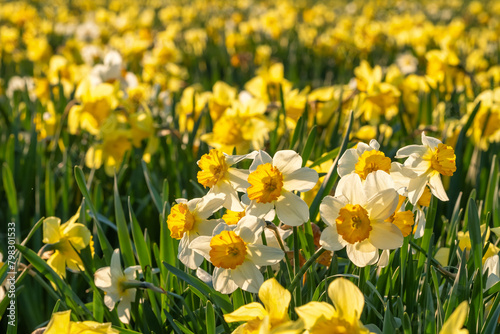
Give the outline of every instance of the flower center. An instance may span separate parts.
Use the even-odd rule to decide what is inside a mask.
[[[167,219],[167,224],[173,238],[177,239],[181,239],[184,233],[192,229],[194,225],[195,221],[195,217],[189,210],[186,204],[182,203],[173,206],[169,215]]]
[[[375,150],[371,150],[369,151],[365,151],[361,156],[355,166],[355,171],[364,181],[368,174],[374,171],[381,170],[386,171],[384,172],[389,173],[391,166],[391,159],[385,156],[383,152]]]
[[[344,240],[352,244],[367,239],[372,228],[370,224],[368,213],[364,208],[357,204],[356,205],[348,204],[339,210],[339,215],[336,219],[337,229],[338,233],[342,236]]]
[[[225,157],[222,152],[215,149],[212,149],[209,153],[202,156],[198,164],[198,165],[202,170],[197,173],[198,182],[204,186],[210,188],[219,182],[225,175],[228,169],[228,165],[226,164]]]
[[[277,167],[273,167],[271,163],[267,163],[258,166],[256,170],[249,175],[248,182],[252,185],[247,190],[249,199],[254,200],[258,203],[269,203],[276,200],[280,196],[283,185],[283,178],[282,174]]]
[[[436,149],[435,149],[434,153],[431,158],[431,165],[433,169],[438,171],[442,175],[452,176],[456,169],[456,157],[453,148],[450,146],[440,143]]]
[[[245,216],[245,211],[238,212],[229,210],[227,210],[225,214],[221,218],[225,221],[227,225],[236,225],[239,221],[239,220]]]
[[[211,239],[210,245],[211,249],[209,253],[211,262],[214,266],[226,269],[235,269],[236,267],[244,262],[246,254],[246,246],[244,241],[233,231],[223,231]]]
[[[339,334],[358,333],[358,328],[347,321],[343,319],[337,317],[333,317],[333,318],[322,321],[321,320],[315,323],[315,324],[309,331],[309,333],[314,334]]]
[[[222,117],[215,123],[213,129],[213,133],[214,141],[226,145],[237,145],[243,141],[243,136],[241,126],[241,120],[234,118],[226,117]]]
[[[408,236],[412,231],[413,230],[414,220],[414,215],[412,211],[410,210],[406,210],[408,211],[400,211],[396,212],[392,215],[386,221],[392,223],[398,227],[401,231],[404,237]]]

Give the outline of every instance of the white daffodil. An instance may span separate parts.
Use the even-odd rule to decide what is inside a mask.
[[[237,225],[229,226],[225,224],[219,225],[214,232],[214,237],[204,236],[197,238],[190,244],[190,248],[202,255],[216,267],[213,272],[212,282],[215,290],[227,294],[231,293],[239,287],[246,291],[257,293],[263,282],[263,276],[258,267],[276,264],[284,258],[284,252],[280,249],[275,248],[263,245],[259,242],[264,226],[263,220],[253,216],[244,216]]]
[[[198,182],[204,186],[210,188],[209,193],[218,194],[224,194],[226,198],[223,206],[229,210],[241,212],[245,209],[240,202],[238,191],[243,192],[250,186],[247,180],[250,171],[230,167],[245,159],[252,159],[257,153],[256,151],[246,155],[237,155],[231,156],[225,154],[221,151],[213,149],[207,154],[203,155],[197,163],[202,170],[197,173]]]
[[[200,236],[211,236],[214,229],[223,220],[219,219],[208,219],[216,211],[220,209],[225,201],[225,194],[209,194],[201,198],[196,198],[189,201],[182,199],[176,199],[177,204],[172,207],[170,213],[167,218],[167,224],[172,238],[180,240],[178,248],[178,257],[180,261],[190,269],[197,269],[203,261],[203,257],[192,250],[189,245],[194,239]]]
[[[379,256],[378,249],[395,249],[401,247],[403,240],[402,232],[396,225],[385,221],[394,213],[398,203],[398,194],[394,189],[394,183],[388,174],[382,171],[377,171],[368,175],[366,181],[362,183],[360,176],[354,173],[345,177],[340,180],[336,190],[335,197],[326,196],[320,206],[320,214],[323,221],[329,225],[321,234],[320,243],[327,250],[336,251],[346,247],[348,257],[354,264],[360,267],[376,263]]]
[[[423,193],[426,185],[428,184],[433,194],[442,201],[447,201],[449,200],[443,185],[440,174],[450,176],[456,171],[456,157],[452,147],[444,144],[437,139],[427,136],[422,131],[422,141],[423,145],[411,145],[404,147],[397,151],[396,158],[403,158],[408,157],[403,166],[408,170],[414,173],[414,174],[408,185],[408,195],[410,203],[415,204]]]
[[[487,258],[484,263],[483,268],[483,275],[484,273],[485,275],[488,270],[487,282],[486,280],[485,290],[486,290],[490,288],[498,282],[500,281],[500,259],[498,254],[495,255]]]
[[[298,196],[291,191],[305,192],[313,188],[318,180],[318,173],[313,169],[306,167],[302,167],[302,159],[299,154],[291,150],[277,151],[273,158],[265,152],[259,151],[250,167],[250,172],[248,180],[251,186],[247,189],[247,196],[251,201],[246,211],[250,214],[259,217],[261,217],[275,207],[277,216],[282,223],[293,226],[299,226],[309,219],[309,209],[306,203]]]
[[[356,148],[346,150],[345,152],[339,160],[337,172],[341,178],[354,172],[360,176],[362,180],[365,180],[368,174],[377,170],[382,170],[389,174],[391,167],[391,159],[385,156],[383,152],[379,151],[381,145],[373,138],[368,145],[362,142],[357,143]]]
[[[126,268],[123,272],[120,261],[120,253],[119,249],[115,249],[112,256],[110,266],[101,268],[96,271],[94,275],[95,285],[105,292],[104,302],[111,312],[114,308],[117,302],[118,303],[117,310],[120,321],[126,324],[130,323],[130,314],[131,302],[135,301],[136,292],[136,288],[127,288],[127,283],[141,283],[140,281],[136,281],[136,271],[140,270],[140,266],[134,266]]]

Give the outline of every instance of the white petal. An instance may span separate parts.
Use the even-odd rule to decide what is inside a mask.
[[[355,166],[356,164],[359,160],[359,156],[356,149],[349,149],[345,151],[345,152],[339,160],[337,169],[338,173],[341,178],[351,173],[355,170]]]
[[[383,250],[378,262],[378,267],[383,268],[387,266],[389,262],[390,252],[389,250]]]
[[[322,232],[320,239],[320,244],[326,249],[332,251],[337,251],[345,247],[343,243],[342,237],[338,234],[336,224],[332,225],[334,226],[329,226],[325,228]]]
[[[272,265],[280,262],[284,257],[284,252],[280,249],[268,246],[255,244],[247,244],[247,258],[257,266],[261,266]]]
[[[258,293],[260,287],[263,283],[263,275],[259,270],[252,262],[248,261],[244,261],[243,263],[232,270],[231,274],[234,281],[241,289],[253,293]]]
[[[111,275],[112,279],[115,280],[123,275],[120,259],[120,251],[117,247],[113,252],[110,265]]]
[[[425,229],[426,218],[425,211],[424,213],[422,209],[417,209],[416,213],[415,217],[416,216],[415,220],[417,224],[417,226],[415,230],[414,238],[417,239],[422,237]]]
[[[365,193],[369,196],[368,194],[374,194],[386,189],[396,189],[395,185],[393,180],[389,174],[381,170],[376,171],[371,173],[367,175],[366,180],[364,184]]]
[[[358,142],[357,146],[356,144],[356,149],[359,156],[361,156],[364,152],[373,150],[373,148],[369,145],[363,142]]]
[[[393,189],[387,189],[377,193],[368,200],[365,207],[369,213],[370,219],[379,220],[384,220],[391,216],[395,211],[397,207],[399,196],[397,192]]]
[[[218,224],[225,222],[221,219],[211,219],[207,220],[203,220],[199,222],[196,223],[196,229],[194,234],[192,230],[188,232],[193,235],[193,239],[194,238],[198,236],[212,236],[215,229]]]
[[[255,243],[258,238],[260,238],[265,225],[263,219],[253,216],[248,215],[243,217],[242,217],[238,223],[236,229],[233,231],[238,235],[247,243]]]
[[[251,186],[248,182],[249,170],[245,170],[233,168],[229,168],[227,172],[228,179],[232,186],[238,191],[243,192],[247,190],[245,189]]]
[[[203,256],[195,252],[189,247],[189,243],[193,241],[194,237],[189,237],[187,233],[181,238],[179,243],[178,250],[178,257],[181,262],[186,266],[191,269],[196,269],[200,266],[203,261]]]
[[[416,205],[416,204],[420,198],[424,191],[427,183],[427,176],[425,175],[410,180],[408,187],[408,199],[412,205]]]
[[[269,154],[267,152],[263,151],[259,151],[256,155],[249,169],[250,172],[252,172],[256,170],[259,165],[267,163],[271,163],[274,161],[273,160]]]
[[[426,146],[427,146],[433,150],[440,144],[442,143],[441,141],[435,138],[431,137],[425,135],[425,132],[422,132],[422,144]]]
[[[430,177],[429,182],[429,186],[432,194],[442,201],[448,201],[449,199],[443,186],[443,184],[439,173],[436,172]]]
[[[431,162],[428,160],[423,160],[421,157],[413,155],[409,157],[408,157],[406,161],[404,163],[404,168],[408,169],[416,175],[417,177],[422,175],[428,172],[431,166]]]
[[[215,268],[213,272],[212,282],[215,290],[220,292],[224,294],[229,294],[235,291],[239,287],[235,283],[231,276],[231,270],[222,268]]]
[[[257,217],[262,218],[268,214],[273,208],[274,207],[274,203],[273,202],[269,203],[258,203],[255,201],[251,201],[247,208],[246,209],[246,214],[248,215],[252,215]]]
[[[373,139],[371,141],[370,139],[369,146],[371,147],[375,150],[379,150],[380,149],[380,145],[377,140]]]
[[[201,236],[196,238],[189,244],[189,248],[201,255],[208,261],[210,261],[210,257],[209,253],[211,249],[210,244],[212,237],[210,236]]]
[[[292,226],[297,226],[301,225],[309,219],[309,209],[306,203],[299,197],[291,192],[287,191],[282,191],[282,196],[280,196],[276,202],[276,212],[278,217],[282,223]]]
[[[348,203],[342,201],[343,196],[342,198],[335,198],[331,196],[324,197],[320,206],[320,215],[322,220],[330,226],[336,226],[336,219],[338,218],[340,209]]]
[[[225,154],[226,163],[230,166],[231,166],[245,159],[254,159],[255,157],[258,153],[258,151],[254,151],[250,153],[245,155],[227,155]]]
[[[223,204],[224,207],[229,210],[240,212],[244,210],[244,208],[241,203],[237,192],[229,183],[223,182],[219,182],[219,184],[215,185],[213,189],[217,189],[217,192],[223,193],[226,195],[225,200]]]
[[[220,209],[225,201],[226,194],[215,194],[209,193],[205,195],[197,205],[195,211],[197,212],[198,216],[205,219],[209,217],[216,211]]]
[[[352,173],[340,179],[335,192],[335,196],[344,195],[348,199],[349,203],[354,204],[359,204],[363,207],[367,200],[366,194],[362,190],[363,188],[361,179],[359,175],[355,173]]]
[[[376,263],[378,259],[378,250],[368,242],[364,241],[365,242],[359,242],[354,245],[350,244],[346,246],[346,250],[348,257],[356,266],[361,267],[365,267],[366,265],[370,265]],[[368,243],[374,250],[365,252],[360,250],[367,250],[370,248],[367,244]]]
[[[277,152],[276,152],[273,158],[273,166],[278,168],[280,172],[284,175],[290,174],[295,171],[302,167],[302,157],[296,152],[292,150],[282,150]]]
[[[411,154],[415,154],[419,156],[421,156],[427,151],[427,147],[426,147],[422,145],[410,145],[402,148],[397,151],[396,154],[395,158],[404,158],[410,156]]]
[[[290,191],[294,191],[304,192],[312,189],[316,184],[318,180],[318,172],[310,168],[304,167],[297,170],[287,175],[284,175],[284,188]]]
[[[370,242],[378,249],[395,249],[401,247],[403,243],[404,238],[400,229],[395,225],[391,223],[387,222],[381,222],[372,224],[372,230],[369,237]]]
[[[126,268],[124,271],[124,274],[127,280],[134,280],[136,277],[136,272],[142,273],[142,269],[140,265],[137,265]]]
[[[100,268],[95,272],[94,277],[95,285],[99,288],[108,288],[112,286],[111,270],[110,267],[102,267],[104,268]]]
[[[104,296],[104,302],[105,304],[111,312],[114,308],[116,303],[119,299],[119,298],[118,294],[114,294],[106,293]]]
[[[188,201],[185,199],[177,199],[176,202],[180,204],[181,203],[183,203],[187,205],[190,212],[195,212],[198,205],[202,200],[202,198],[195,198]],[[211,196],[213,196],[212,194]]]
[[[117,311],[120,321],[125,324],[129,324],[130,322],[130,309],[131,307],[130,302],[125,302],[127,301],[123,300],[118,304],[117,309]]]

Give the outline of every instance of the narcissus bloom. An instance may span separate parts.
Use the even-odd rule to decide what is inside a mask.
[[[371,333],[368,329],[364,327],[360,320],[360,317],[364,307],[364,298],[363,294],[355,284],[344,278],[337,278],[328,286],[328,295],[333,302],[334,306],[324,302],[310,302],[307,304],[296,308],[296,312],[304,322],[307,333],[311,334],[334,333],[348,333],[352,334],[361,333]]]
[[[95,285],[99,288],[105,291],[104,300],[105,305],[112,311],[118,301],[117,311],[120,321],[127,324],[130,322],[130,314],[131,302],[135,301],[136,292],[136,288],[127,288],[125,284],[129,282],[136,283],[141,283],[135,280],[137,270],[140,270],[140,266],[135,266],[127,268],[123,271],[121,267],[119,249],[115,249],[112,256],[110,266],[101,268],[94,273]]]
[[[244,210],[237,193],[239,191],[244,192],[249,185],[247,179],[250,171],[235,168],[231,168],[231,166],[247,158],[253,158],[257,152],[251,153],[246,155],[234,156],[229,156],[218,150],[213,149],[208,153],[203,155],[197,164],[202,169],[197,174],[198,182],[204,186],[210,188],[209,193],[218,194],[224,194],[225,198],[224,207],[230,210],[240,212]]]
[[[449,200],[443,185],[440,175],[452,176],[456,169],[456,157],[452,147],[444,144],[437,139],[427,136],[422,131],[422,141],[423,145],[411,145],[404,147],[397,151],[396,158],[407,158],[403,166],[408,170],[412,171],[414,175],[410,181],[408,187],[408,196],[410,203],[415,205],[423,193],[426,185],[428,184],[433,195],[443,201]]]
[[[302,167],[302,159],[299,154],[291,150],[277,151],[272,159],[265,151],[259,151],[250,167],[250,173],[248,180],[251,186],[247,190],[248,197],[251,201],[247,211],[250,215],[261,216],[275,207],[278,218],[285,224],[293,226],[299,226],[309,219],[309,209],[306,203],[292,191],[304,192],[312,189],[315,185],[318,179],[318,173],[313,169],[306,167]]]
[[[320,244],[327,250],[336,251],[346,247],[348,257],[354,264],[360,267],[376,263],[379,256],[378,249],[395,249],[401,247],[403,240],[402,231],[395,225],[385,221],[394,213],[398,204],[398,194],[394,188],[394,183],[388,174],[382,171],[378,171],[369,174],[364,184],[358,174],[354,173],[342,178],[339,183],[334,197],[326,195],[320,206],[320,214],[322,219],[328,226],[321,234]]]
[[[213,213],[221,208],[225,200],[224,194],[208,194],[202,198],[196,198],[189,201],[182,199],[177,199],[177,204],[172,207],[170,213],[167,218],[167,224],[172,238],[180,239],[178,250],[178,257],[181,262],[188,267],[193,270],[199,267],[203,261],[203,257],[192,250],[189,245],[194,239],[200,236],[211,236],[214,229],[223,220],[217,219],[208,219]]]
[[[288,307],[291,300],[291,295],[289,291],[284,289],[273,277],[263,283],[259,290],[259,299],[264,304],[264,308],[260,303],[255,302],[242,306],[233,312],[223,316],[226,322],[238,322],[243,321],[247,322],[238,327],[232,334],[255,333],[270,333],[274,334],[281,333],[302,333],[303,329],[302,322],[291,322],[288,315]]]
[[[264,221],[254,216],[244,216],[236,226],[230,226],[222,224],[215,229],[213,237],[207,236],[202,236],[197,238],[190,244],[190,248],[202,255],[216,267],[213,272],[213,285],[216,290],[226,294],[231,293],[239,287],[246,291],[257,293],[263,282],[263,276],[259,269],[260,266],[271,265],[275,264],[282,260],[284,256],[284,252],[280,249],[260,244],[261,234],[264,228]]]
[[[369,173],[379,170],[389,173],[391,169],[391,159],[385,156],[383,152],[379,151],[380,145],[376,140],[372,139],[368,145],[361,142],[357,144],[356,148],[346,150],[345,152],[339,160],[338,167],[338,173],[340,177],[343,177],[353,172],[354,172],[360,176],[364,181]]]
[[[83,333],[88,334],[118,334],[119,332],[111,327],[113,325],[110,323],[100,323],[92,321],[74,322],[70,320],[70,316],[71,310],[59,312],[54,312],[43,334],[79,334]]]
[[[467,334],[470,332],[466,329],[462,329],[466,319],[468,311],[468,305],[467,301],[463,301],[455,310],[443,325],[443,326],[439,332],[439,334]]]
[[[79,213],[77,213],[65,223],[61,225],[61,220],[56,217],[48,217],[43,222],[43,242],[47,244],[51,244],[51,249],[55,250],[46,263],[60,276],[66,277],[66,266],[70,269],[79,271],[83,268],[83,264],[77,252],[87,247],[91,238],[91,234],[89,230],[85,225],[78,223]]]

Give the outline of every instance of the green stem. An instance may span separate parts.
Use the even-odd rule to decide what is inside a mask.
[[[295,288],[302,278],[304,274],[309,268],[322,254],[322,253],[326,251],[323,247],[321,247],[312,255],[300,269],[295,276],[288,289],[291,293]]]

